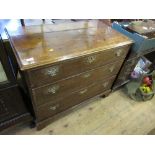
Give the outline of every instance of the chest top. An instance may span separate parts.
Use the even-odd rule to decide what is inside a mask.
[[[123,35],[117,32],[110,27],[107,26],[101,22],[97,20],[83,21],[70,23],[66,23],[51,25],[42,25],[36,26],[20,27],[15,31],[7,30],[8,36],[9,34],[9,39],[21,70],[25,70],[41,66],[74,58],[100,51],[104,52],[104,50],[118,47],[133,43],[130,39]]]

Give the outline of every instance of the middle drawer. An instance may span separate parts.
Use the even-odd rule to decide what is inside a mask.
[[[33,89],[32,90],[33,98],[36,105],[39,106],[49,101],[55,100],[59,98],[59,97],[66,96],[66,95],[75,91],[79,89],[87,86],[97,81],[99,81],[117,74],[117,72],[118,72],[123,60],[119,60],[121,61],[117,61],[114,63],[110,64],[90,70],[86,72],[68,78],[45,86]]]

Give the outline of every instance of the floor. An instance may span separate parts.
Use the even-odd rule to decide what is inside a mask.
[[[74,135],[102,135],[106,134],[111,135],[119,134],[124,135],[143,135],[151,133],[152,134],[154,130],[155,126],[155,96],[152,100],[145,102],[137,102],[131,99],[126,95],[122,89],[114,92],[104,99],[102,98],[86,103],[77,107],[68,114],[47,126],[47,127],[39,131],[36,131],[36,128],[32,128],[25,126],[23,126],[7,134],[28,135]]]

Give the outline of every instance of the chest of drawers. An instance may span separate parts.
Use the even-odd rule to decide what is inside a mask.
[[[131,45],[132,41],[123,35],[115,31],[97,20],[93,20],[91,21],[82,21],[73,23],[69,23],[53,25],[36,26],[30,27],[20,28],[16,31],[9,31],[8,29],[9,38],[13,51],[18,63],[20,72],[25,80],[33,106],[35,115],[36,126],[40,129],[50,122],[54,118],[61,114],[68,109],[81,103],[95,96],[102,95],[107,95],[110,91],[114,81],[126,56]]]

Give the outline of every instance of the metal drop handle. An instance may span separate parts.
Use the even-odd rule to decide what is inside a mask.
[[[54,111],[55,110],[59,107],[59,104],[58,104],[54,106],[51,106],[49,109]]]
[[[83,89],[85,90],[82,90],[78,93],[83,94],[87,92],[87,89]]]
[[[92,75],[90,73],[86,73],[86,75],[85,73],[83,77],[86,78],[90,77]]]
[[[53,76],[52,77],[57,75],[59,71],[59,66],[54,66],[52,67],[51,67],[47,69],[46,68],[45,74],[49,76]]]
[[[96,59],[96,56],[88,56],[86,60],[87,63],[89,64],[93,63]]]
[[[48,94],[55,94],[59,89],[59,85],[55,85],[53,86],[48,88],[47,93]]]

